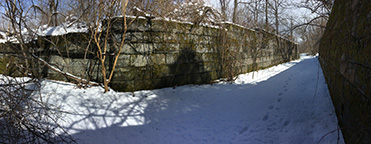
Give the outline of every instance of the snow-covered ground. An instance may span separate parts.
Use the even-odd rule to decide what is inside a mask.
[[[326,83],[316,57],[303,55],[301,59],[256,72],[252,80],[252,73],[243,74],[232,84],[220,82],[212,85],[192,85],[152,90],[136,91],[134,98],[132,93],[111,91],[104,93],[102,87],[94,87],[86,89],[78,89],[72,84],[48,80],[44,80],[41,92],[48,103],[58,106],[69,113],[64,116],[65,120],[59,123],[81,143],[87,143],[91,144],[98,143],[159,144],[244,144],[248,143],[255,144],[267,143],[308,144],[322,143],[328,144],[340,142],[344,143],[342,135],[337,125],[337,120]]]

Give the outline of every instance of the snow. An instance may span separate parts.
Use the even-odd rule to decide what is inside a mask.
[[[43,25],[37,28],[38,29],[29,30],[25,28],[22,29],[20,33],[22,34],[26,43],[29,42],[34,39],[34,40],[37,39],[37,36],[54,36],[63,35],[71,33],[87,33],[88,31],[88,26],[84,23],[79,22],[73,17],[68,17],[73,21],[67,21],[58,26],[53,27],[51,26]],[[12,42],[13,43],[19,43],[19,42],[16,35],[12,36],[7,36],[5,32],[0,32],[0,34],[5,38],[1,39],[0,38],[0,43]]]
[[[172,12],[168,13],[165,17],[165,19],[174,19],[178,21],[185,22],[190,22],[195,23],[196,18],[194,17],[198,15],[200,19],[202,17],[201,21],[198,21],[197,24],[201,24],[213,26],[218,26],[214,24],[222,21],[221,17],[221,13],[216,9],[210,5],[200,4],[199,3],[195,1],[195,2],[182,3],[179,7],[175,8]]]
[[[137,10],[137,11],[142,13],[147,17],[151,17],[154,15],[152,15],[148,13],[147,13],[139,8],[135,6],[134,5],[133,9]]]
[[[1,32],[0,30],[0,43],[5,43],[8,39],[8,38],[5,32]]]
[[[77,23],[71,24],[64,23],[64,24],[54,27],[48,27],[44,30],[40,30],[40,33],[39,31],[38,35],[43,36],[53,36],[64,35],[70,33],[84,33],[88,32],[88,28],[85,24],[81,23]]]
[[[269,143],[302,143],[306,144],[321,143],[328,144],[337,143],[339,137],[340,143],[344,143],[341,131],[338,129],[337,120],[325,80],[316,56],[301,55],[301,59],[293,61],[255,72],[239,75],[234,83],[221,82],[211,85],[191,85],[168,88],[130,92],[116,92],[112,90],[103,94],[104,88],[95,86],[85,89],[78,89],[72,84],[63,82],[48,80],[43,81],[41,91],[44,97],[43,99],[65,111],[64,120],[59,122],[79,143],[127,143],[146,144],[150,143],[167,144],[175,143],[179,144],[198,143],[222,144],[229,143],[241,144],[250,143],[254,144]]]
[[[44,36],[53,36],[64,35],[70,33],[84,33],[88,32],[88,27],[86,23],[82,22],[79,21],[79,18],[73,15],[70,15],[65,18],[65,22],[59,25],[60,26],[51,27],[53,26],[44,25],[37,29],[37,35]]]
[[[240,28],[247,29],[251,31],[257,31],[255,30],[250,28],[237,24],[236,24],[232,22],[226,21],[222,21],[224,22],[220,22],[220,24],[228,24],[240,27]]]

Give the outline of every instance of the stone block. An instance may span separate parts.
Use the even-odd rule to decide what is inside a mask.
[[[168,65],[173,64],[177,61],[176,60],[178,55],[176,54],[166,54],[165,58],[166,64],[170,64]]]
[[[131,65],[130,64],[130,55],[124,54],[120,54],[118,58],[117,65],[117,67],[122,67]]]
[[[153,49],[153,44],[149,43],[129,43],[129,45],[132,51],[133,51],[138,54],[147,54],[152,53]]]
[[[65,61],[61,56],[52,55],[50,58],[49,63],[52,64],[63,65],[61,66],[66,65],[67,62],[68,64],[68,60]]]
[[[210,77],[213,81],[214,80],[221,78],[219,76],[219,71],[212,71],[210,72],[209,73]]]
[[[168,65],[153,65],[152,68],[152,73],[154,78],[159,78],[171,76],[170,71],[170,69]]]
[[[136,53],[135,48],[134,49],[131,45],[131,43],[125,43],[121,51],[121,54],[135,54]]]
[[[131,65],[137,67],[143,67],[147,65],[148,63],[148,56],[140,55],[131,55]]]
[[[207,45],[202,44],[199,44],[195,45],[196,52],[199,53],[208,53],[209,51],[209,47],[208,49]]]
[[[150,56],[151,64],[159,65],[166,64],[166,58],[165,54],[151,54]]]
[[[205,62],[204,65],[204,70],[207,71],[214,71],[219,69],[218,63],[217,65],[215,62]]]
[[[173,53],[178,53],[179,51],[180,44],[176,43],[155,43],[154,45],[155,49],[154,49],[153,53],[160,53],[164,54]]]
[[[119,91],[124,91],[128,92],[131,91],[135,91],[134,86],[134,80],[124,80],[122,81],[111,81],[110,86],[113,89]]]
[[[201,56],[201,60],[204,62],[208,62],[213,61],[215,62],[217,57],[216,54],[210,53],[203,53]]]
[[[129,43],[134,42],[139,42],[144,41],[149,39],[145,39],[143,35],[145,34],[142,32],[129,32],[126,34],[125,41]]]
[[[112,81],[117,81],[130,80],[134,80],[136,78],[137,74],[135,70],[135,68],[129,67],[121,67],[123,68],[118,68],[116,69],[112,79]]]
[[[145,90],[154,89],[155,87],[153,80],[149,79],[137,79],[135,80],[134,81],[134,89],[137,90]]]
[[[169,78],[171,78],[170,80],[170,84],[168,85],[172,86],[176,86],[174,85],[178,86],[182,85],[189,84],[187,79],[186,75],[176,75]]]
[[[172,86],[170,85],[173,78],[171,77],[161,77],[163,78],[159,78],[153,79],[153,85],[158,88],[162,88]]]

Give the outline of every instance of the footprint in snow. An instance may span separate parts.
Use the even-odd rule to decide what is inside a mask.
[[[291,122],[287,120],[285,121],[283,126],[286,126]]]
[[[281,101],[281,98],[280,98],[276,101],[279,102]]]
[[[269,117],[269,115],[267,114],[263,117],[263,121],[266,121]]]
[[[240,134],[244,133],[245,132],[249,129],[249,126],[245,126],[247,127],[242,128],[239,133]]]
[[[275,107],[272,105],[267,108],[269,109],[273,109]]]

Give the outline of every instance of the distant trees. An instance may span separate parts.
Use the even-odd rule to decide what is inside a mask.
[[[220,4],[221,14],[222,12],[223,18],[223,19],[227,20],[227,12],[230,1],[231,0],[219,0]],[[234,1],[236,2],[237,0]]]
[[[317,47],[318,42],[324,29],[329,16],[331,11],[333,0],[306,0],[298,2],[293,2],[285,0],[234,0],[233,9],[233,14],[226,18],[233,22],[247,27],[256,27],[261,28],[266,30],[283,36],[288,38],[292,40],[300,40],[302,48],[301,50],[303,51],[316,53],[318,48]],[[311,14],[311,16],[304,18],[291,15],[286,10],[293,9],[307,9]],[[223,7],[223,4],[220,5]]]
[[[233,12],[231,16],[231,21],[234,23],[246,26],[247,27],[257,27],[265,29],[270,29],[271,25],[270,19],[273,16],[278,18],[283,16],[281,14],[281,9],[283,5],[284,1],[282,0],[234,0],[233,11]],[[276,20],[275,24],[279,24]],[[243,15],[243,17],[240,16]]]
[[[282,12],[284,8],[284,2],[286,1],[282,0],[273,0],[271,4],[270,5],[270,10],[271,8],[275,21],[274,23],[275,27],[275,31],[277,35],[278,34],[280,33],[279,28],[281,21],[282,16]]]
[[[58,0],[48,0],[48,3],[47,3],[49,7],[48,12],[49,18],[50,18],[49,22],[50,21],[48,25],[51,26],[57,26],[59,24],[58,21],[58,13],[57,13],[59,2]]]
[[[295,7],[308,9],[315,16],[306,18],[304,22],[297,24],[292,27],[291,26],[291,30],[296,30],[301,35],[301,39],[303,40],[300,45],[300,51],[303,52],[309,52],[313,54],[320,52],[318,50],[319,42],[326,27],[326,24],[329,18],[331,11],[332,6],[334,1],[332,0],[306,0],[301,3],[297,4]]]

